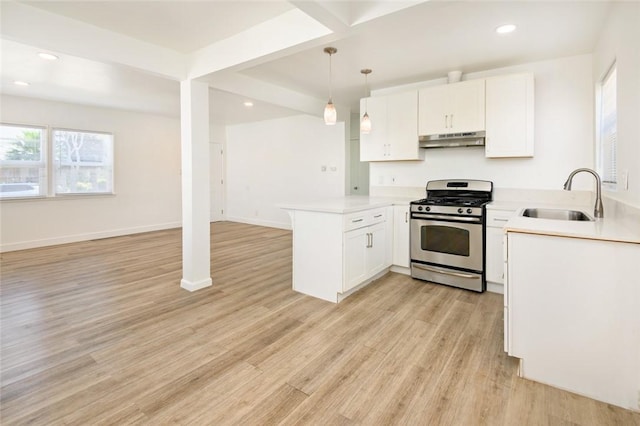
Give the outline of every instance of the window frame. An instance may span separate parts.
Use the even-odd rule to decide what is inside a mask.
[[[617,62],[615,59],[596,84],[596,94],[595,98],[596,104],[595,164],[597,172],[601,176],[603,189],[614,192],[617,191],[619,179],[618,175],[617,148],[617,121],[618,116],[617,109]],[[604,103],[605,97],[605,86],[615,73],[615,81],[614,92],[615,100],[613,104],[615,108],[615,128],[614,139],[609,148],[609,164],[605,164],[605,157],[604,153],[607,148],[606,143],[606,135],[604,134],[605,118],[605,107]],[[613,175],[613,181],[609,178]]]
[[[6,202],[44,200],[88,198],[95,197],[110,197],[116,195],[115,177],[116,161],[116,153],[115,144],[116,136],[114,132],[60,127],[55,127],[50,125],[36,124],[29,124],[10,121],[1,121],[0,126],[24,127],[42,129],[42,134],[44,139],[42,147],[42,163],[44,163],[44,176],[41,180],[40,191],[40,195],[9,197],[0,197],[0,203]],[[54,145],[53,136],[54,130],[99,134],[111,136],[110,152],[111,160],[111,190],[103,192],[90,192],[56,193],[56,168],[54,156]],[[2,162],[2,168],[6,164]]]
[[[0,197],[0,201],[11,200],[21,200],[40,199],[47,198],[50,193],[49,147],[49,127],[45,125],[40,125],[1,121],[0,126],[23,128],[40,129],[42,137],[40,161],[0,160],[0,168],[9,167],[18,167],[23,168],[38,167],[42,170],[42,174],[39,178],[39,193],[35,195],[31,195]]]
[[[76,128],[50,127],[50,164],[51,186],[51,197],[71,197],[78,196],[82,197],[91,196],[115,195],[115,136],[113,132],[98,131],[75,129]],[[111,182],[110,187],[110,191],[96,192],[69,192],[71,193],[57,192],[56,188],[57,184],[56,180],[57,176],[57,168],[55,156],[55,147],[54,132],[56,131],[74,132],[81,133],[86,133],[102,135],[107,135],[111,137],[110,151],[111,163],[111,169],[110,178]]]

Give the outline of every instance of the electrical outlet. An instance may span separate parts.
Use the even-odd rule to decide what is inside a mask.
[[[327,171],[327,167],[326,165],[322,165],[321,168],[321,172],[325,172]]]
[[[621,185],[623,190],[628,190],[629,188],[629,181],[628,183],[629,177],[629,172],[627,169],[623,169],[621,173]]]

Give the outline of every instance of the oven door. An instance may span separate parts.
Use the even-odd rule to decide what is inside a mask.
[[[474,271],[482,273],[483,269],[483,228],[481,218],[475,217],[413,214],[411,220],[410,245],[411,260],[421,262]]]

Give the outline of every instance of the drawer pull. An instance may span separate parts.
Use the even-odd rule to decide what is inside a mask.
[[[359,219],[354,219],[350,222],[354,223],[361,222],[364,220],[361,218]]]
[[[497,221],[506,222],[510,219],[499,218],[495,218],[492,220]]]
[[[375,215],[374,218],[377,218],[382,217],[382,214],[377,214],[379,215]]]

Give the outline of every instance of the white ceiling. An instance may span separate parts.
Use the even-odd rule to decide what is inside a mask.
[[[322,49],[330,44],[339,50],[332,58],[334,103],[355,109],[365,90],[360,68],[374,69],[368,80],[371,90],[442,77],[455,68],[466,73],[528,62],[591,52],[612,3],[604,1],[429,1],[195,1],[77,1],[0,2],[0,26],[2,62],[2,93],[154,112],[177,116],[179,112],[179,80],[191,77],[205,79],[212,86],[211,121],[229,124],[277,117],[302,112],[320,115],[328,94],[328,57]],[[516,33],[500,36],[494,32],[495,27],[506,22],[518,25]],[[41,60],[35,53],[45,50],[61,56],[55,63]],[[30,87],[15,87],[13,80],[30,81]],[[251,109],[241,104],[247,99],[255,101]]]

